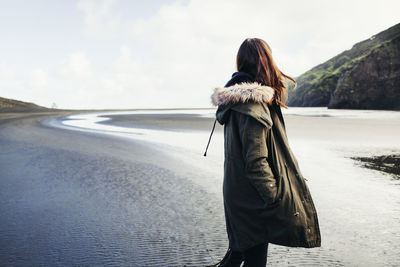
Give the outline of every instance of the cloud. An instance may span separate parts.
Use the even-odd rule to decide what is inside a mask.
[[[83,13],[83,19],[86,33],[91,36],[97,38],[104,39],[108,39],[114,37],[120,23],[120,19],[114,14],[112,14],[112,9],[117,1],[115,0],[78,0],[77,5],[78,10]]]
[[[132,59],[131,53],[131,49],[126,45],[122,45],[119,50],[119,57],[113,62],[112,67],[112,76],[114,83],[119,84],[119,88],[123,88],[122,91],[131,84],[140,80],[142,76],[141,74],[140,65]]]
[[[394,16],[387,16],[389,2],[396,3],[388,0],[384,6],[378,3],[366,3],[362,1],[269,1],[229,1],[193,0],[186,4],[177,2],[160,8],[156,14],[150,18],[137,21],[134,25],[132,31],[135,39],[145,42],[152,50],[153,60],[175,63],[180,66],[219,64],[219,68],[227,70],[224,62],[232,63],[235,54],[241,42],[248,37],[258,37],[267,41],[272,48],[274,56],[279,64],[288,74],[296,76],[327,59],[349,48],[356,42],[363,40],[383,29],[382,25],[391,25],[395,23]],[[380,24],[376,21],[376,17],[380,17]]]
[[[29,85],[34,88],[38,88],[41,89],[45,88],[48,84],[48,73],[43,70],[39,68],[36,68],[31,71],[30,79],[30,83]]]
[[[107,75],[103,76],[107,78],[101,79],[101,86],[106,89],[107,92],[111,98],[119,99],[119,104],[128,107],[133,107],[135,102],[137,103],[141,102],[146,103],[149,95],[154,94],[154,87],[152,81],[154,79],[149,79],[144,70],[141,63],[132,57],[131,48],[125,44],[119,48],[119,56],[115,59],[107,70]]]
[[[63,65],[61,72],[63,75],[71,79],[90,79],[93,74],[92,68],[91,65],[92,65],[90,61],[84,52],[75,52],[71,54],[70,54],[67,60]]]
[[[15,79],[15,71],[11,69],[11,68],[7,63],[3,62],[1,63],[0,64],[0,80],[7,80],[7,81]]]

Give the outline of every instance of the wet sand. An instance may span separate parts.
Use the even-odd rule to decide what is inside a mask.
[[[33,114],[20,119],[0,120],[0,241],[0,263],[7,265],[49,265],[54,266],[77,265],[146,266],[203,266],[217,261],[223,256],[227,246],[221,193],[222,165],[216,154],[221,152],[222,128],[218,123],[207,158],[196,153],[192,165],[187,159],[193,155],[181,150],[166,149],[158,144],[100,134],[66,130],[44,126],[41,121],[56,114]],[[398,198],[400,187],[380,172],[356,167],[346,156],[370,156],[399,150],[393,143],[400,126],[393,121],[369,120],[350,120],[334,118],[303,117],[288,115],[285,119],[289,138],[310,186],[319,216],[322,235],[322,247],[315,249],[289,248],[270,245],[269,261],[272,266],[398,266],[400,208]],[[156,129],[202,131],[205,147],[214,119],[188,115],[157,115],[113,116],[113,120],[103,123],[122,126]]]
[[[221,255],[226,246],[220,199],[185,179],[186,176],[199,177],[199,171],[184,168],[181,162],[173,162],[161,151],[154,147],[135,142],[95,135],[44,127],[39,122],[50,115],[35,115],[2,123],[0,130],[0,255],[0,265],[13,266],[41,265],[50,266],[160,266],[187,265],[198,266],[215,261],[215,255]]]
[[[108,118],[112,119],[101,123],[118,126],[123,127],[132,127],[146,129],[162,129],[167,130],[184,131],[207,130],[211,130],[213,122],[210,118],[201,117],[194,114],[166,114],[162,116],[158,114],[138,114],[134,115],[115,115],[105,116],[103,117]],[[222,131],[221,127],[218,127],[217,130]]]

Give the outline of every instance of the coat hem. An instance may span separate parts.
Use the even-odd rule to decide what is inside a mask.
[[[319,240],[312,240],[314,241],[305,242],[307,243],[302,242],[300,243],[296,242],[288,243],[280,242],[270,241],[269,243],[282,246],[291,247],[295,247],[312,248],[321,247],[321,241]]]

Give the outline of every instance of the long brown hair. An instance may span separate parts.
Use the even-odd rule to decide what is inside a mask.
[[[248,73],[260,84],[272,87],[275,91],[274,98],[278,104],[286,108],[288,108],[285,103],[287,98],[287,87],[285,78],[292,81],[296,88],[297,84],[295,80],[281,72],[273,60],[271,48],[264,40],[257,38],[247,38],[241,45],[238,52],[236,60],[237,68],[238,71]]]

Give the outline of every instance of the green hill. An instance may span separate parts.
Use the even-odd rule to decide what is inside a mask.
[[[0,97],[0,112],[20,112],[41,111],[48,110],[47,108],[31,103],[10,99]]]
[[[313,68],[300,76],[296,78],[299,86],[294,90],[289,88],[288,106],[328,106],[328,108],[347,108],[370,109],[400,109],[400,23],[367,39],[356,44],[350,49]]]

